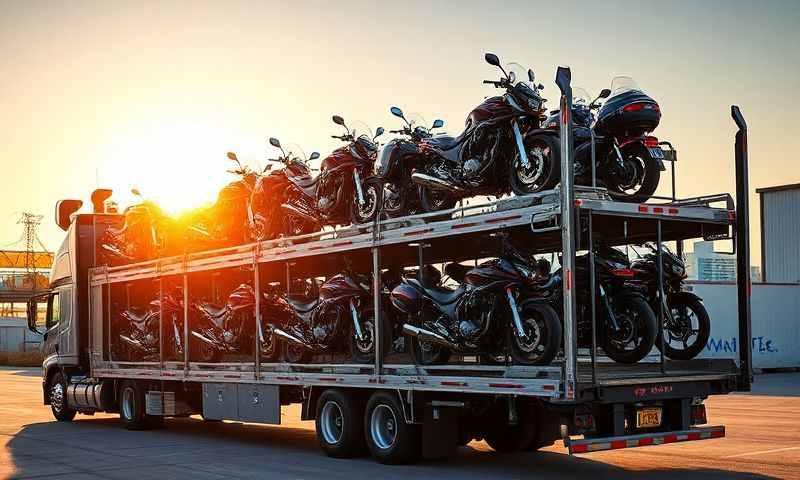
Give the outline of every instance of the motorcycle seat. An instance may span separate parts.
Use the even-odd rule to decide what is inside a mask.
[[[308,312],[312,310],[320,303],[319,298],[310,298],[302,295],[294,294],[289,294],[285,296],[287,301],[297,312],[303,313]]]
[[[443,158],[454,163],[460,163],[462,141],[461,137],[441,136],[426,138],[422,142],[432,149]]]
[[[451,263],[445,266],[445,274],[454,280],[460,283],[464,281],[466,275],[473,267],[456,263]]]
[[[129,322],[140,325],[145,323],[151,318],[152,314],[148,310],[144,310],[134,307],[130,309],[125,311],[122,314]]]
[[[199,309],[201,310],[209,316],[213,318],[219,318],[224,316],[227,310],[227,305],[219,307],[210,303],[203,303],[199,305]]]
[[[447,305],[453,303],[461,297],[466,289],[466,285],[461,285],[457,288],[455,290],[438,286],[426,287],[421,284],[417,279],[410,279],[409,281],[416,284],[418,288],[421,288],[425,293],[428,296],[441,305]]]

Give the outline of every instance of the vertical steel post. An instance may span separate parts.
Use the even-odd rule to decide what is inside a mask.
[[[183,296],[184,332],[184,376],[188,378],[190,353],[189,324],[189,304],[188,281],[188,274],[183,273],[182,277],[183,285]]]
[[[288,260],[286,263],[286,293],[289,294],[290,292],[291,281],[290,270],[290,263]]]
[[[588,222],[589,274],[590,284],[591,316],[591,350],[592,382],[594,386],[597,381],[597,362],[596,358],[597,346],[597,331],[596,292],[597,288],[596,286],[595,255],[593,239],[593,218],[592,211],[588,210]]]
[[[596,189],[596,141],[594,132],[593,128],[590,128],[591,148],[591,159],[592,183],[592,187]]]
[[[662,374],[666,374],[665,359],[664,326],[664,322],[666,314],[665,309],[665,300],[663,280],[662,232],[662,223],[659,218],[657,221],[657,260],[658,282],[658,300],[659,306],[657,314],[657,333],[659,337],[660,353],[660,367]]]
[[[563,285],[563,309],[565,361],[564,366],[564,399],[573,400],[576,395],[577,360],[576,317],[576,303],[574,283],[575,255],[574,221],[574,179],[572,125],[571,110],[572,104],[571,73],[568,67],[559,67],[556,76],[556,83],[561,91],[560,108],[561,172],[562,257]]]
[[[159,299],[159,362],[160,370],[164,370],[164,344],[163,339],[164,335],[163,320],[164,316],[163,301],[163,279],[161,278],[159,273],[158,281],[159,285],[158,297]]]
[[[264,340],[263,335],[261,317],[261,303],[260,272],[258,266],[259,243],[256,243],[253,249],[254,290],[255,300],[254,306],[255,312],[255,329],[254,372],[254,377],[256,380],[260,379],[260,366],[261,362],[260,355],[261,345]]]
[[[749,272],[750,262],[749,221],[749,196],[747,133],[747,126],[738,106],[733,105],[731,109],[731,115],[738,128],[735,138],[736,188],[736,235],[737,285],[739,348],[739,360],[740,372],[738,389],[744,391],[750,391],[752,380],[752,357],[751,306],[750,302],[751,290],[751,282]]]
[[[378,246],[372,246],[372,253],[373,275],[373,287],[374,329],[374,336],[373,341],[375,353],[374,366],[375,370],[374,375],[379,376],[382,372],[383,357],[384,353],[381,348],[382,346],[382,337],[387,333],[382,331],[383,324],[383,314],[381,304],[381,295],[382,289],[380,259],[380,252]]]

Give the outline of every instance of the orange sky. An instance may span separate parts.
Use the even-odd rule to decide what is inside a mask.
[[[554,78],[556,65],[571,65],[574,84],[596,93],[616,75],[630,75],[661,104],[663,119],[655,134],[674,143],[679,150],[679,196],[733,191],[731,102],[740,104],[750,126],[751,188],[800,181],[800,170],[794,157],[800,148],[795,101],[800,83],[798,4],[794,2],[726,2],[670,3],[651,2],[556,3],[506,2],[502,7],[489,2],[406,2],[402,8],[379,2],[46,2],[4,2],[0,25],[0,150],[4,183],[0,211],[0,246],[19,239],[18,212],[29,211],[46,215],[40,236],[49,248],[56,248],[62,235],[51,219],[55,201],[61,198],[85,198],[98,183],[123,193],[135,186],[144,194],[175,208],[213,199],[217,188],[227,181],[225,151],[233,150],[254,166],[268,155],[266,137],[275,136],[325,154],[337,145],[328,135],[339,132],[329,117],[336,112],[348,120],[394,128],[399,124],[387,111],[394,104],[432,120],[443,117],[448,133],[458,134],[468,111],[494,90],[480,81],[497,75],[482,59],[484,51],[495,51],[504,63],[515,61],[534,68],[553,107],[558,101]],[[753,252],[759,252],[758,235],[754,235]],[[750,199],[757,216],[756,193]],[[117,197],[124,204],[131,198],[122,194]]]

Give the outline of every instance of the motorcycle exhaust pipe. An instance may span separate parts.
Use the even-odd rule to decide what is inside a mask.
[[[301,346],[309,350],[312,350],[312,347],[306,344],[304,341],[289,333],[277,328],[273,329],[273,333],[277,336]]]
[[[458,351],[459,347],[458,346],[441,335],[425,329],[411,325],[407,323],[403,325],[403,333],[417,338],[421,340],[443,346],[451,350]]]
[[[313,216],[301,210],[293,205],[289,204],[282,204],[281,208],[284,212],[301,217],[307,221],[313,224],[317,224],[318,223],[317,219]]]
[[[190,332],[197,338],[206,343],[214,347],[217,347],[217,343],[205,336],[195,331]]]
[[[439,178],[417,172],[416,172],[411,175],[413,183],[427,187],[434,190],[441,190],[453,193],[462,193],[463,189]]]
[[[132,346],[133,346],[142,350],[146,350],[146,349],[143,344],[139,341],[133,339],[128,336],[124,335],[119,335],[119,338]]]

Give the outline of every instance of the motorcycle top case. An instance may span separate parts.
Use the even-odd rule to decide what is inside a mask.
[[[640,90],[628,90],[608,98],[599,111],[595,129],[606,134],[618,132],[638,133],[642,134],[654,131],[659,124],[661,116],[660,108],[655,100]],[[640,108],[626,110],[624,108],[634,104],[640,104]]]
[[[396,308],[406,314],[413,315],[417,314],[419,312],[421,303],[421,293],[414,287],[406,283],[402,283],[393,289],[390,295],[391,302],[394,306]]]

